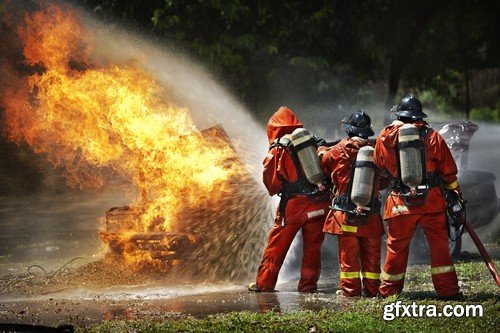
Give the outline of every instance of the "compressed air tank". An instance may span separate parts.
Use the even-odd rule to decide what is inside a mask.
[[[358,152],[353,178],[351,193],[351,201],[358,207],[368,207],[372,199],[374,180],[375,175],[374,160],[374,148],[370,146],[363,146]],[[363,162],[372,162],[370,163],[363,164]]]
[[[318,158],[316,143],[307,129],[299,128],[293,131],[291,135],[292,143],[296,150],[298,158],[302,167],[305,176],[310,183],[320,185],[324,178],[324,175],[321,168],[319,156]]]
[[[411,124],[406,124],[400,127],[398,136],[399,148],[399,155],[401,175],[400,176],[403,183],[404,184],[414,190],[417,186],[421,184],[423,177],[421,155],[421,150],[415,147],[405,146],[405,143],[416,140],[420,140],[419,132],[418,128]]]

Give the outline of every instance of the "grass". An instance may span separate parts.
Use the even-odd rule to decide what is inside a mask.
[[[404,293],[397,298],[393,297],[386,299],[361,299],[355,302],[348,302],[338,310],[326,308],[320,311],[297,311],[280,313],[271,311],[266,313],[248,312],[235,312],[227,314],[218,314],[199,319],[191,317],[187,317],[159,322],[148,320],[122,321],[113,321],[78,329],[77,332],[196,332],[385,332],[431,332],[435,331],[446,332],[496,332],[500,324],[500,292],[482,261],[473,261],[469,262],[457,262],[456,267],[464,297],[459,301],[437,301],[431,282],[429,266],[416,265],[409,269]],[[419,305],[435,305],[440,312],[445,305],[481,304],[484,310],[483,317],[428,317],[420,318],[402,317],[389,321],[383,320],[384,308],[397,300],[408,306],[413,302]],[[500,266],[497,260],[496,267]]]
[[[131,321],[109,322],[89,328],[78,330],[82,332],[427,332],[436,331],[439,327],[440,332],[494,332],[500,323],[498,316],[500,307],[495,300],[490,300],[483,303],[484,313],[483,318],[407,318],[397,318],[392,321],[384,321],[382,317],[384,305],[393,300],[376,301],[366,300],[360,300],[359,302],[337,311],[326,309],[317,312],[307,311],[298,311],[283,313],[268,312],[263,314],[250,312],[243,312],[215,315],[202,319],[188,318],[157,323],[146,321]],[[444,305],[440,302],[432,302],[437,303],[438,310]],[[405,305],[411,301],[403,301]]]

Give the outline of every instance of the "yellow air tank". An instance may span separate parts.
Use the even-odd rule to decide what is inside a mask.
[[[415,190],[416,187],[421,184],[423,178],[423,174],[421,158],[421,149],[410,146],[405,146],[405,143],[417,140],[420,140],[418,128],[411,124],[406,124],[400,127],[398,139],[399,145],[399,155],[401,175],[400,175],[402,182],[412,190]]]
[[[375,173],[374,165],[372,164],[374,161],[373,154],[374,156],[374,148],[370,146],[365,146],[359,149],[356,161],[356,165],[354,172],[350,200],[359,208],[364,209],[368,209],[372,198]],[[367,162],[369,163],[362,163]]]
[[[302,167],[305,176],[309,182],[319,186],[322,182],[324,178],[324,175],[322,171],[319,158],[317,152],[316,144],[313,138],[307,129],[299,128],[293,131],[291,135],[292,143],[296,150],[298,158]]]

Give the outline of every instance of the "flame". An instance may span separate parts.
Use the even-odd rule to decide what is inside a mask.
[[[27,76],[11,90],[5,92],[0,102],[4,106],[8,137],[19,144],[26,143],[36,152],[44,155],[54,165],[62,168],[70,186],[82,188],[99,188],[105,185],[105,174],[110,171],[131,180],[143,195],[137,199],[137,205],[142,207],[138,217],[130,230],[136,232],[174,230],[182,207],[194,207],[202,196],[214,202],[224,194],[232,177],[237,176],[240,171],[231,160],[236,154],[227,143],[216,137],[205,138],[196,128],[187,109],[173,105],[163,99],[164,91],[150,74],[132,64],[101,65],[92,61],[92,38],[78,19],[77,13],[67,6],[41,3],[39,11],[24,16],[24,23],[17,31],[22,42],[25,65],[34,68],[32,75]],[[126,239],[130,236],[124,231],[121,239]],[[135,255],[130,257],[131,262],[136,261]]]

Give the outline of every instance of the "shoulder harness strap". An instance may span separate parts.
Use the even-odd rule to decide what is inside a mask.
[[[403,142],[399,142],[395,145],[396,161],[397,159],[398,176],[394,178],[391,183],[390,187],[400,193],[406,205],[420,205],[424,203],[428,188],[436,183],[434,172],[430,175],[427,169],[426,144],[425,142],[428,134],[433,129],[425,125],[425,127],[419,129],[419,138],[412,141]],[[410,195],[410,189],[402,183],[401,177],[400,148],[405,148],[408,147],[412,147],[420,150],[421,151],[422,179],[419,187],[422,186],[426,189],[417,189],[417,195],[421,197],[412,204],[408,198]]]
[[[293,182],[289,182],[280,175],[278,175],[282,183],[281,189],[278,194],[281,198],[279,204],[279,208],[282,219],[282,224],[284,225],[285,208],[288,200],[293,196],[301,194],[306,195],[311,201],[315,202],[319,201],[312,196],[320,193],[319,189],[308,181],[304,173],[299,159],[297,153],[297,147],[294,147],[290,139],[281,137],[277,139],[270,145],[269,149],[276,147],[280,147],[286,150],[290,155],[297,173],[298,179]],[[299,147],[301,147],[313,144],[316,146],[315,140],[311,139],[299,144]],[[323,200],[323,198],[319,198],[319,200]]]
[[[346,218],[348,223],[353,224],[365,224],[366,222],[367,215],[375,213],[380,209],[380,203],[378,199],[374,197],[375,188],[373,188],[372,199],[370,203],[370,207],[371,209],[369,214],[361,214],[356,211],[357,207],[351,200],[352,189],[353,185],[354,173],[356,167],[369,167],[375,169],[375,172],[378,173],[378,168],[374,162],[368,161],[359,161],[355,160],[351,161],[350,168],[350,176],[346,192],[334,197],[332,204],[331,209],[342,211],[346,214]],[[344,147],[340,147],[346,155],[347,155]]]

